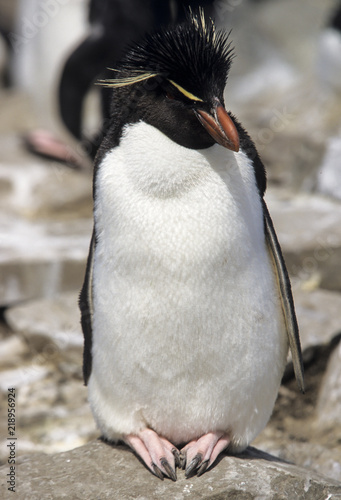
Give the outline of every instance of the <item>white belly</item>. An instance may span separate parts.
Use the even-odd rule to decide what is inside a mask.
[[[286,360],[287,345],[277,289],[264,240],[261,206],[252,169],[243,153],[233,153],[217,145],[201,152],[186,149],[175,144],[154,128],[142,122],[128,128],[119,147],[109,152],[102,162],[96,184],[95,224],[98,241],[95,254],[94,279],[93,367],[89,383],[89,397],[94,415],[104,435],[116,440],[123,434],[134,432],[149,426],[177,445],[211,430],[230,431],[233,449],[243,449],[265,425],[271,413]]]

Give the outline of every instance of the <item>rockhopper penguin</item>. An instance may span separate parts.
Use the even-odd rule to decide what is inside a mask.
[[[303,392],[303,372],[298,331],[289,279],[270,216],[263,198],[266,184],[265,171],[251,139],[235,118],[225,110],[223,95],[232,56],[227,32],[220,31],[201,13],[190,15],[186,23],[148,35],[131,49],[106,85],[113,88],[111,122],[95,161],[94,184],[94,230],[80,303],[85,340],[84,359],[84,376],[93,415],[106,440],[126,442],[156,476],[176,479],[175,466],[186,468],[186,476],[203,473],[224,449],[241,452],[265,426],[272,412],[286,362],[289,343],[299,386]]]

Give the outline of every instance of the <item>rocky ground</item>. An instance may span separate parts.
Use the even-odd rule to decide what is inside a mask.
[[[289,57],[291,46],[280,52],[281,31],[275,32],[268,20],[267,37],[276,42],[272,51],[247,73],[248,58],[243,56],[231,81],[226,100],[254,138],[268,171],[269,185],[266,199],[275,224],[292,280],[305,363],[306,395],[299,394],[289,362],[272,417],[266,428],[253,443],[258,449],[324,476],[314,494],[303,498],[341,498],[341,203],[338,160],[341,150],[341,131],[340,127],[341,99],[339,91],[320,79],[309,49],[310,60],[302,57],[304,47],[299,46],[294,59]],[[92,224],[91,177],[90,172],[76,172],[58,164],[32,157],[22,148],[21,134],[39,125],[31,99],[17,90],[1,90],[0,95],[0,432],[0,462],[6,471],[8,455],[7,403],[8,389],[14,387],[16,391],[16,408],[17,464],[22,463],[24,473],[50,463],[41,453],[54,454],[86,445],[98,436],[87,402],[86,389],[81,381],[82,337],[77,306],[77,298],[83,275]],[[320,3],[311,1],[308,17],[316,18]],[[79,454],[98,449],[110,460],[101,446],[93,442]],[[245,90],[245,73],[256,89],[253,93]],[[64,455],[55,455],[56,464],[60,460],[72,460],[74,451]],[[265,81],[268,74],[280,75],[280,83]],[[248,46],[259,42],[256,26]],[[256,490],[247,495],[232,498],[256,498]],[[58,498],[53,496],[36,496],[32,493],[28,498]],[[315,32],[310,28],[311,41],[319,26],[315,19]],[[144,471],[140,464],[131,461],[134,468]],[[259,498],[270,498],[262,489]],[[326,489],[325,484],[333,485],[331,490]],[[238,21],[237,7],[233,13]],[[287,18],[276,11],[283,21]],[[308,33],[304,39],[308,48]]]

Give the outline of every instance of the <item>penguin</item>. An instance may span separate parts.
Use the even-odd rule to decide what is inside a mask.
[[[318,38],[316,67],[317,75],[325,91],[339,94],[341,90],[341,60],[340,56],[341,46],[341,2],[340,0],[336,3],[335,8],[327,22],[325,27],[321,31]]]
[[[98,142],[102,135],[102,130],[99,130],[95,137],[91,139],[84,137],[82,123],[82,110],[85,97],[92,83],[98,75],[107,73],[106,67],[121,58],[129,42],[138,41],[147,31],[183,20],[187,7],[196,8],[199,2],[208,14],[213,15],[213,0],[190,0],[165,1],[153,0],[91,0],[89,4],[89,13],[90,33],[71,54],[66,62],[62,73],[58,91],[58,99],[61,118],[64,124],[75,138],[83,142],[92,160],[98,149]],[[109,120],[110,94],[106,88],[102,87],[101,92],[101,110],[103,126]]]
[[[225,108],[224,91],[233,56],[229,33],[215,28],[214,22],[200,11],[190,14],[184,23],[148,34],[130,49],[115,70],[112,78],[102,83],[112,89],[111,120],[95,160],[93,189],[94,201],[94,228],[80,301],[81,319],[84,335],[84,379],[93,416],[104,438],[110,442],[124,441],[155,476],[176,480],[176,467],[183,468],[186,476],[201,475],[212,466],[222,451],[237,453],[245,449],[265,426],[272,412],[286,363],[289,344],[299,388],[304,391],[303,368],[298,329],[290,283],[279,243],[265,201],[266,173],[253,142],[238,120]]]
[[[111,95],[110,89],[101,88],[100,97],[100,126],[94,135],[90,136],[85,132],[84,115],[85,99],[94,82],[100,77],[104,78],[107,73],[106,67],[113,64],[121,58],[128,44],[139,39],[148,31],[164,26],[182,21],[188,8],[195,8],[200,4],[209,15],[214,15],[214,0],[169,0],[161,2],[156,0],[89,0],[89,31],[87,35],[67,58],[62,71],[58,88],[58,96],[57,100],[60,117],[64,126],[81,145],[88,158],[93,161],[103,137],[103,133],[110,118],[109,114]],[[25,135],[23,143],[26,149],[31,153],[49,160],[54,160],[76,169],[87,169],[87,161],[82,156],[71,152],[69,146],[49,132],[39,129]]]

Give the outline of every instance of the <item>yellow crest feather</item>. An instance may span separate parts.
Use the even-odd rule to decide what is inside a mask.
[[[197,97],[183,88],[172,80],[169,79],[168,81],[173,85],[186,97],[190,99],[190,100],[203,102],[203,100],[202,99]]]
[[[136,75],[131,77],[125,77],[113,79],[98,80],[97,84],[108,88],[115,88],[122,87],[130,85],[144,81],[156,76],[156,73],[141,73],[140,75]],[[119,71],[111,68],[107,68],[113,71]]]

